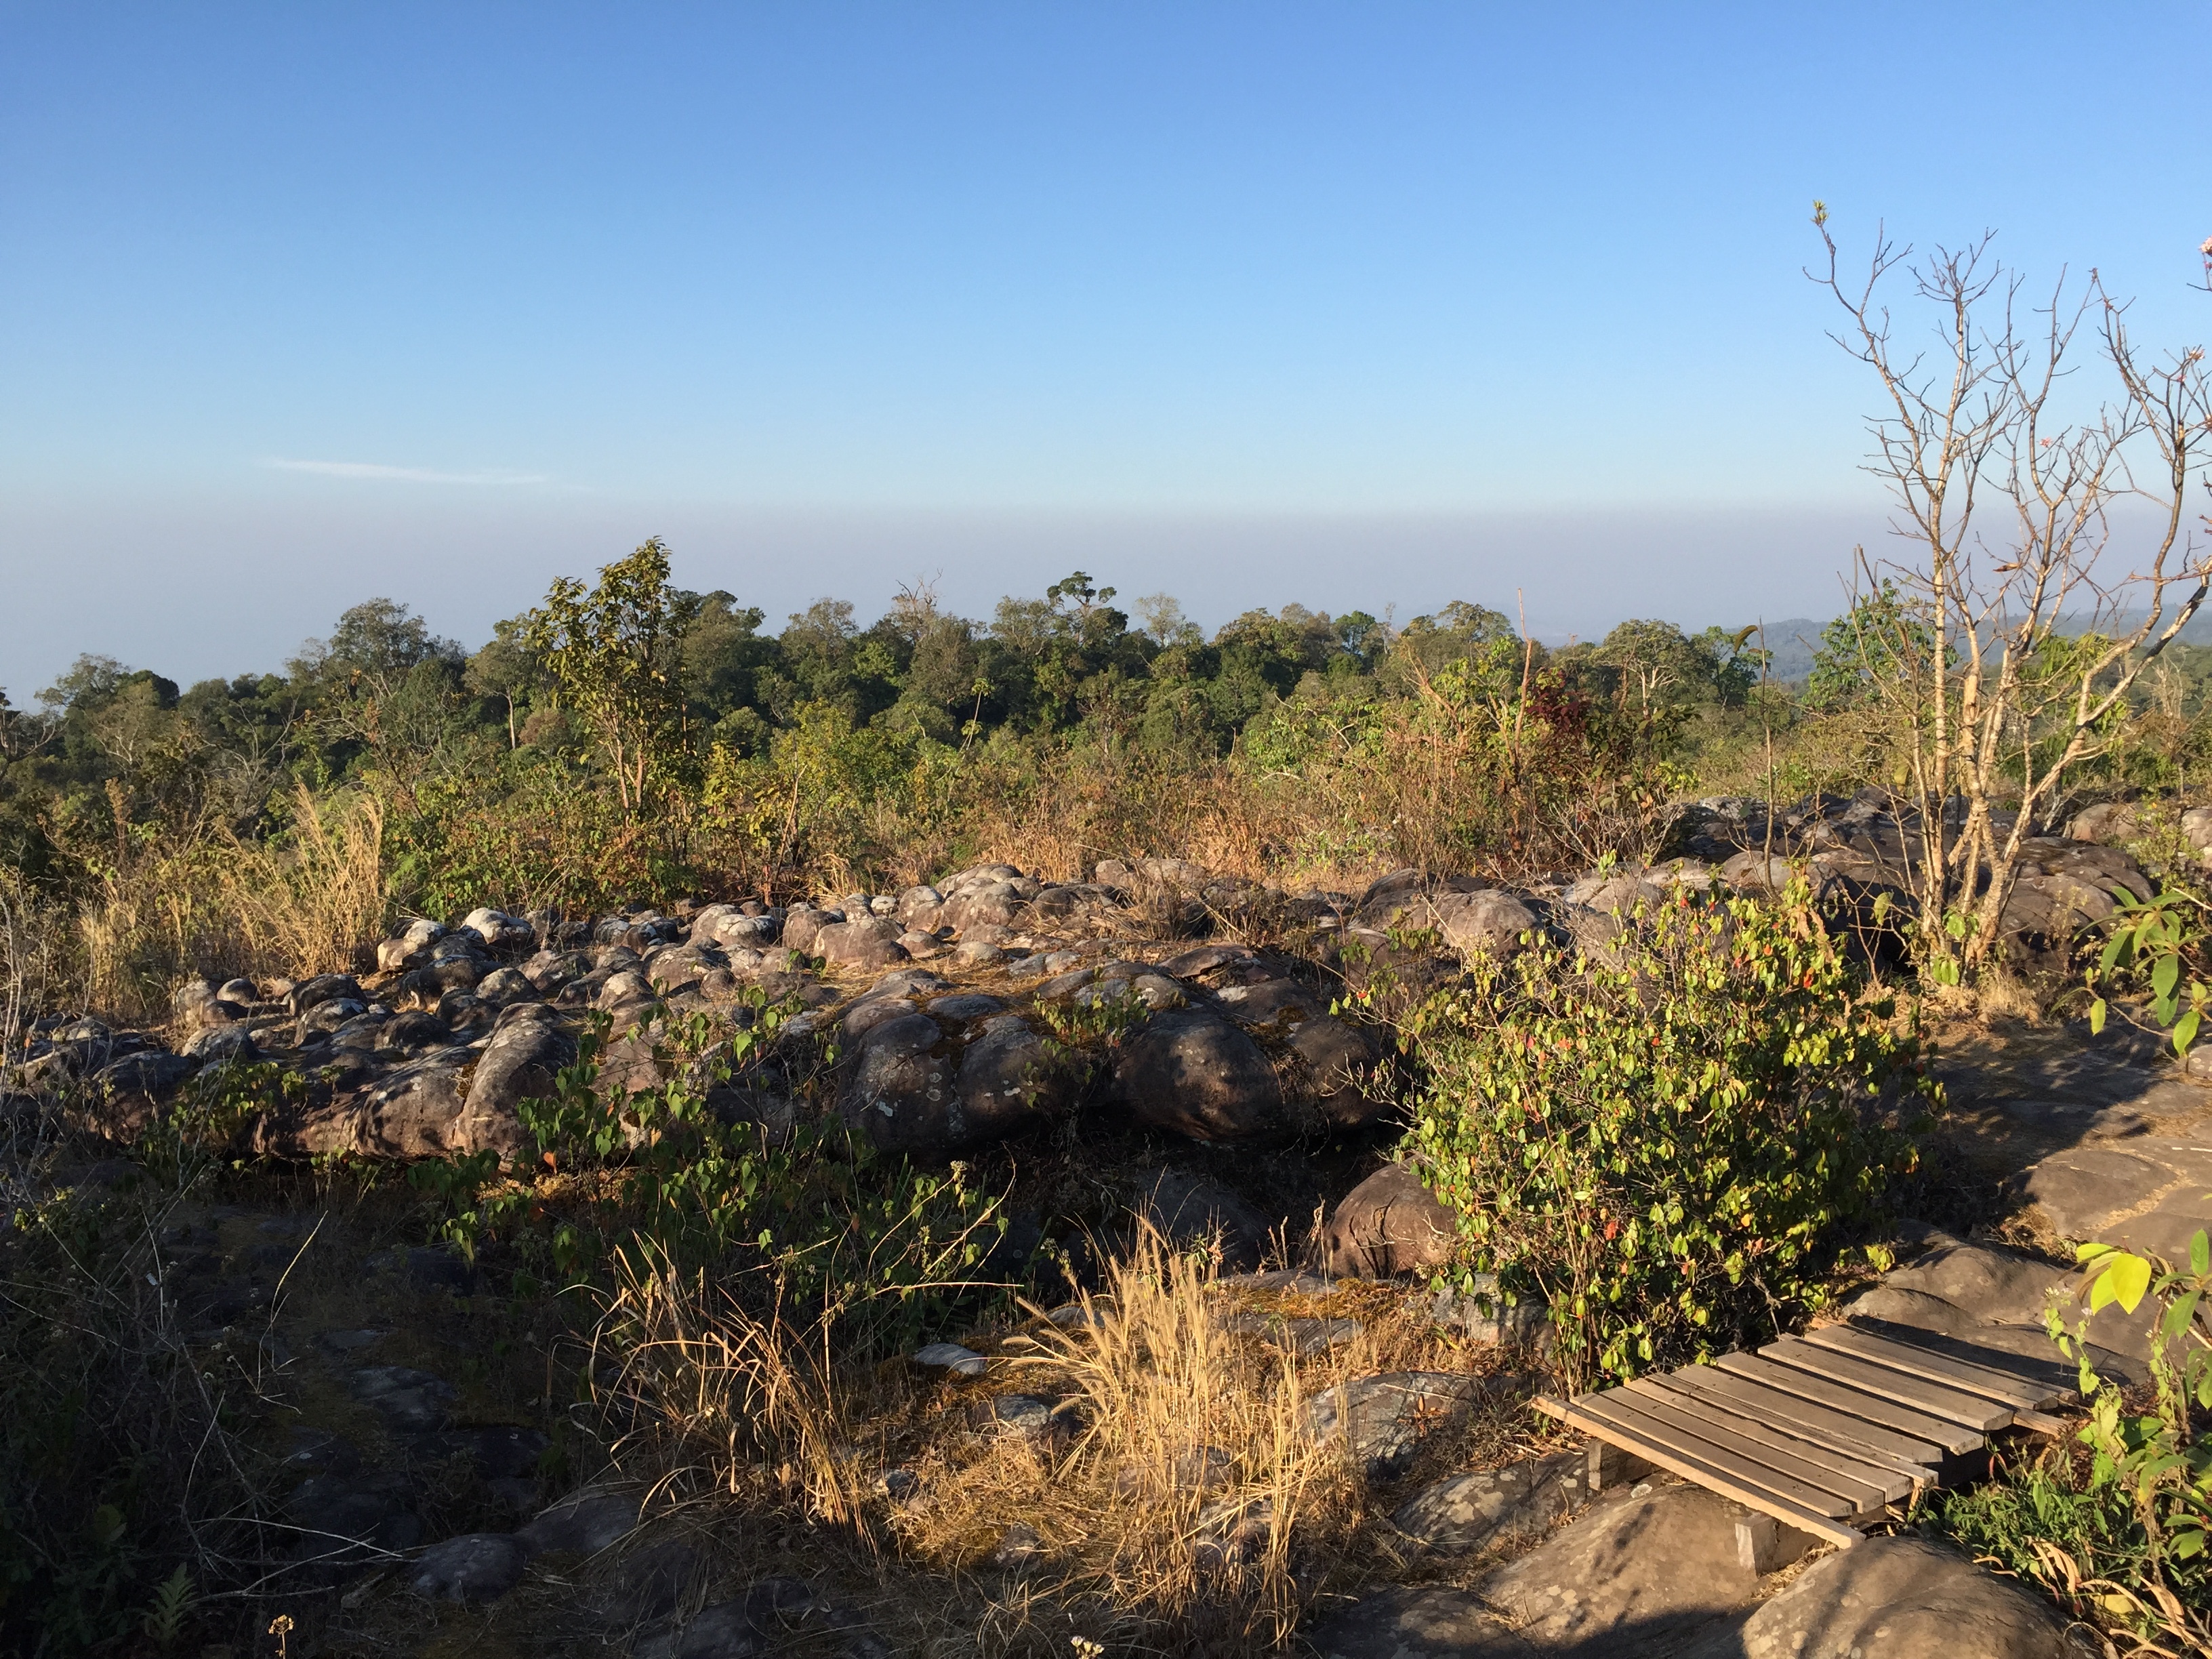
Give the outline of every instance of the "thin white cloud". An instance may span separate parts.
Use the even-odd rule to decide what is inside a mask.
[[[259,464],[270,468],[343,478],[377,481],[471,485],[529,485],[550,483],[548,475],[507,471],[460,472],[359,462],[265,458]]]

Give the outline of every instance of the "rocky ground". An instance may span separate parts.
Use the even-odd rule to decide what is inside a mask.
[[[1705,1492],[1547,1433],[1525,1409],[1541,1370],[1528,1312],[1422,1289],[1449,1230],[1432,1201],[1388,1155],[1392,1054],[1378,1026],[1338,1006],[1348,987],[1389,993],[1540,927],[1602,950],[1621,911],[1682,884],[1763,891],[1792,854],[1885,950],[1870,896],[1893,884],[1910,825],[1851,801],[1814,803],[1771,830],[1745,803],[1717,803],[1684,859],[1513,890],[1401,871],[1359,894],[1279,894],[1161,860],[1062,884],[994,865],[904,891],[790,908],[714,903],[579,919],[478,910],[449,928],[424,919],[374,947],[374,967],[291,983],[183,986],[166,1030],[118,1031],[84,1018],[40,1022],[16,1086],[64,1094],[78,1123],[126,1145],[196,1072],[233,1060],[270,1060],[300,1079],[291,1099],[240,1127],[238,1145],[295,1171],[167,1206],[154,1279],[185,1342],[282,1402],[282,1520],[317,1591],[321,1651],[614,1650],[692,1659],[784,1653],[983,1652],[918,1626],[801,1531],[733,1549],[657,1493],[605,1480],[594,1428],[567,1405],[592,1357],[564,1350],[557,1319],[500,1282],[500,1264],[422,1243],[418,1213],[391,1193],[319,1176],[313,1159],[528,1152],[516,1103],[550,1093],[589,1010],[611,1017],[602,1092],[658,1082],[653,1041],[688,1012],[751,1019],[758,992],[804,1012],[711,1105],[775,1138],[819,1110],[887,1151],[932,1161],[1000,1146],[1085,1148],[1042,1185],[1110,1251],[1142,1215],[1178,1242],[1217,1242],[1224,1328],[1315,1362],[1304,1432],[1346,1445],[1374,1517],[1367,1578],[1323,1601],[1296,1638],[1340,1659],[1504,1655],[2039,1656],[2076,1651],[2051,1605],[1911,1532],[1830,1552]],[[1944,1034],[1955,1188],[1899,1240],[1902,1261],[1850,1311],[2041,1356],[2045,1293],[2069,1279],[2053,1243],[2092,1236],[2174,1254],[2212,1212],[2212,1096],[2143,1039],[2002,1022]],[[1049,1446],[1062,1403],[1019,1387],[1020,1325],[939,1334],[890,1383],[910,1421],[960,1420]],[[2029,957],[2149,884],[2124,852],[2057,840],[2038,843],[2014,932]],[[1016,1517],[963,1571],[1016,1586],[1050,1542]],[[1206,1518],[1190,1544],[1201,1560],[1233,1559],[1267,1534],[1267,1516],[1234,1508]],[[1087,1018],[1127,1028],[1106,1074],[1078,1081],[1054,1056]],[[876,1453],[878,1498],[894,1515],[928,1478],[894,1435]],[[2118,1375],[2141,1370],[2142,1338],[2112,1309],[2092,1331]],[[81,1187],[149,1182],[139,1164],[117,1155],[59,1172]]]

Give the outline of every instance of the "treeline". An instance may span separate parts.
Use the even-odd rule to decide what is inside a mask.
[[[1035,598],[1004,598],[988,623],[945,612],[927,588],[903,590],[885,615],[862,627],[850,602],[824,598],[770,633],[763,611],[724,590],[696,594],[665,586],[665,554],[653,544],[601,578],[642,577],[647,593],[611,625],[608,654],[631,651],[666,693],[676,730],[654,758],[670,786],[700,782],[717,754],[756,760],[811,720],[957,750],[1079,736],[1193,763],[1226,759],[1285,702],[1336,714],[1412,694],[1456,664],[1528,678],[1664,741],[1701,710],[1741,708],[1759,679],[1759,653],[1719,629],[1693,636],[1665,622],[1629,621],[1601,641],[1555,651],[1523,641],[1503,613],[1460,602],[1392,629],[1369,613],[1251,610],[1207,635],[1164,594],[1120,609],[1115,591],[1077,571]],[[159,822],[217,827],[246,838],[280,826],[294,785],[418,784],[467,756],[490,787],[503,750],[517,758],[589,766],[609,740],[580,711],[524,612],[474,651],[437,635],[404,605],[375,598],[351,608],[277,672],[204,680],[184,690],[156,671],[85,655],[29,709],[0,708],[0,847],[14,867],[45,880]]]
[[[329,966],[399,909],[445,917],[487,902],[512,908],[892,889],[983,858],[1068,878],[1103,858],[1170,854],[1276,884],[1348,887],[1403,864],[1518,877],[1662,854],[1678,802],[1694,793],[1759,793],[1778,799],[1892,777],[1908,708],[1889,696],[1865,645],[1888,617],[1882,594],[1827,630],[1802,686],[1776,682],[1750,629],[1691,634],[1665,621],[1627,621],[1598,641],[1547,650],[1498,611],[1462,601],[1395,627],[1369,613],[1255,609],[1206,634],[1164,595],[1129,604],[1080,571],[977,620],[951,614],[919,587],[864,626],[848,603],[823,599],[775,630],[732,593],[678,589],[657,541],[583,580],[563,580],[473,650],[437,636],[404,605],[380,598],[354,606],[278,672],[178,685],[155,671],[86,656],[27,709],[0,706],[0,855],[15,902],[46,906],[85,1000],[120,1008],[153,1004],[181,972]],[[2174,787],[2204,762],[2204,653],[2178,647],[2112,722],[2092,784],[2107,791]]]

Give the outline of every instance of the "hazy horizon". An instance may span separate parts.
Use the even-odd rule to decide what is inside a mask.
[[[1458,599],[1526,616],[1529,633],[1549,643],[1597,636],[1626,617],[1658,617],[1689,629],[1837,614],[1844,606],[1838,577],[1814,567],[1826,544],[1850,548],[1852,522],[1743,511],[1716,515],[1684,509],[1673,514],[1288,518],[996,515],[761,517],[733,523],[706,514],[669,514],[630,533],[580,513],[560,526],[489,515],[468,534],[364,514],[342,527],[335,567],[354,573],[351,588],[291,581],[291,556],[233,519],[180,532],[173,521],[146,528],[143,554],[120,544],[98,550],[131,584],[131,605],[76,606],[68,561],[29,568],[15,591],[68,623],[43,641],[9,623],[1,687],[21,706],[83,653],[106,655],[186,684],[212,676],[276,670],[305,638],[325,634],[343,606],[377,596],[410,605],[439,633],[472,647],[489,638],[492,623],[537,603],[553,575],[588,575],[651,532],[669,541],[676,582],[703,592],[722,587],[766,612],[771,629],[819,597],[852,599],[864,623],[884,611],[902,582],[932,580],[945,609],[987,621],[1000,596],[1041,597],[1048,584],[1079,568],[1118,592],[1118,604],[1164,591],[1208,631],[1246,610],[1299,603],[1318,611],[1395,611],[1398,622]],[[1577,570],[1630,541],[1650,550],[1596,593],[1578,591]],[[174,621],[216,595],[254,592],[255,604],[182,629]],[[24,538],[82,547],[83,532],[57,517]]]

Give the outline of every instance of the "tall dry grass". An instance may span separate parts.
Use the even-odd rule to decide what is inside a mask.
[[[979,775],[963,830],[965,841],[981,861],[1006,861],[1059,880],[1086,879],[1100,860],[1170,857],[1188,860],[1218,874],[1270,884],[1357,889],[1390,866],[1389,859],[1367,849],[1341,850],[1317,830],[1314,800],[1277,780],[1262,779],[1236,760],[1205,761],[1139,751],[1085,747],[1054,753],[1032,767]]]
[[[1364,1490],[1340,1449],[1308,1433],[1304,1402],[1315,1390],[1378,1364],[1367,1337],[1308,1364],[1227,1331],[1213,1267],[1151,1233],[1060,1324],[1039,1317],[998,1343],[988,1376],[945,1383],[903,1365],[842,1362],[824,1334],[702,1278],[631,1270],[617,1283],[601,1334],[602,1404],[618,1429],[611,1448],[617,1469],[654,1494],[649,1507],[755,1560],[741,1570],[787,1571],[794,1528],[811,1558],[871,1618],[933,1652],[994,1659],[1062,1659],[1078,1637],[1115,1650],[1227,1657],[1278,1650],[1347,1552],[1364,1516]],[[995,1422],[994,1400],[1017,1393],[1058,1401],[1049,1432],[1014,1432]],[[893,1463],[920,1483],[912,1498],[886,1497],[878,1478]],[[1005,1555],[1009,1528],[1028,1528],[1018,1565]]]
[[[136,1022],[165,1018],[172,989],[186,977],[294,977],[356,967],[364,949],[381,935],[390,908],[383,854],[384,816],[379,802],[367,795],[319,799],[302,785],[295,792],[288,830],[264,842],[246,842],[230,832],[174,832],[125,848],[71,915],[49,917],[50,950],[64,966],[62,978],[86,1009]]]

